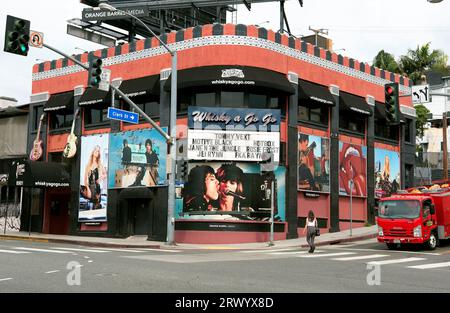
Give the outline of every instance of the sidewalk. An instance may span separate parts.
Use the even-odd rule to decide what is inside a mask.
[[[274,246],[269,247],[267,242],[232,244],[192,244],[178,243],[174,246],[166,245],[166,242],[148,241],[146,236],[135,236],[123,239],[119,238],[88,237],[82,236],[55,235],[47,234],[33,233],[29,236],[29,232],[8,232],[4,235],[2,231],[0,234],[0,240],[23,240],[27,241],[72,244],[94,247],[115,248],[152,248],[159,249],[163,248],[186,249],[258,249],[300,247],[304,248],[308,247],[306,241],[305,237],[293,239],[274,241]],[[349,230],[333,233],[329,233],[323,234],[314,240],[317,246],[334,244],[362,240],[376,237],[377,233],[377,225],[367,227],[353,228],[351,238]]]

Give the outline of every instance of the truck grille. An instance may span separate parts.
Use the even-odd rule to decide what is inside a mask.
[[[385,232],[386,237],[387,236],[402,237],[412,237],[413,235],[413,231],[411,230],[402,230],[392,229]]]

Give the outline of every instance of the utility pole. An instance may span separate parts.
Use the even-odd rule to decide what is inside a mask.
[[[318,44],[318,35],[321,34],[328,35],[328,29],[314,29],[310,27],[312,26],[309,26],[309,30],[313,31],[315,34],[315,46],[319,45]]]

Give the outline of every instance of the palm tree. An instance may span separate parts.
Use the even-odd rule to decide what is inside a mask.
[[[409,77],[415,84],[422,80],[422,78],[427,70],[433,70],[441,72],[446,72],[447,66],[448,56],[441,50],[435,50],[431,51],[430,47],[430,43],[426,43],[426,44],[422,46],[417,46],[416,50],[409,49],[406,55],[400,57],[400,61],[399,63],[401,71]]]
[[[385,50],[380,50],[376,56],[373,61],[373,65],[381,69],[389,71],[395,73],[400,73],[400,69],[398,64],[393,55],[384,51]]]

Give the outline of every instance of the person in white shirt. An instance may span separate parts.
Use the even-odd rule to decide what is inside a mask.
[[[304,230],[303,229],[303,234],[307,233],[306,234],[306,237],[308,245],[310,246],[309,253],[313,253],[315,249],[314,239],[316,234],[317,223],[317,219],[316,219],[312,210],[310,210],[307,217]]]

